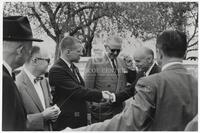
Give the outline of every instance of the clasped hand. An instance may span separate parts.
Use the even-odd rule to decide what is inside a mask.
[[[56,120],[61,112],[59,107],[55,104],[56,105],[46,108],[42,113],[42,114],[45,120],[51,120],[52,122],[56,121]]]
[[[102,91],[103,100],[106,100],[106,102],[114,102],[114,100],[115,94],[108,91]]]

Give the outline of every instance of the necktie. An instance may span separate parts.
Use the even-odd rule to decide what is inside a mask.
[[[16,73],[12,72],[12,77],[15,82],[15,74]]]
[[[113,65],[114,71],[116,74],[117,76],[118,74],[118,72],[115,64],[114,59],[111,59],[112,65]]]
[[[34,83],[36,83],[41,80],[43,80],[43,77],[37,77],[34,79]]]
[[[73,65],[72,63],[70,67],[73,73],[78,80],[79,81],[80,81],[77,73],[77,69],[74,64]]]

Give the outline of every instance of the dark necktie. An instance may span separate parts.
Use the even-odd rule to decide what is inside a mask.
[[[16,73],[12,72],[12,77],[15,82],[16,77],[15,79],[15,74]]]
[[[43,80],[43,77],[37,77],[34,79],[34,83],[36,83],[41,80]]]
[[[77,73],[77,69],[74,64],[70,64],[72,65],[70,67],[73,73],[78,80],[79,82],[80,80]]]
[[[112,64],[114,69],[114,71],[116,74],[117,75],[118,75],[118,71],[114,61],[114,59],[111,59]]]

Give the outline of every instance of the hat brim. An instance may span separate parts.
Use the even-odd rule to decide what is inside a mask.
[[[4,36],[3,40],[10,41],[32,41],[39,42],[43,42],[43,40],[34,38],[15,38],[11,37],[13,38],[5,37]]]

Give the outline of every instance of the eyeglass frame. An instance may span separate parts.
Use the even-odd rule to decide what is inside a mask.
[[[114,53],[116,50],[118,54],[119,53],[121,52],[121,49],[112,49],[108,46],[107,46],[112,53]]]
[[[42,58],[36,57],[35,59],[41,60],[45,60],[49,65],[50,62],[50,58],[46,59],[47,58]]]

